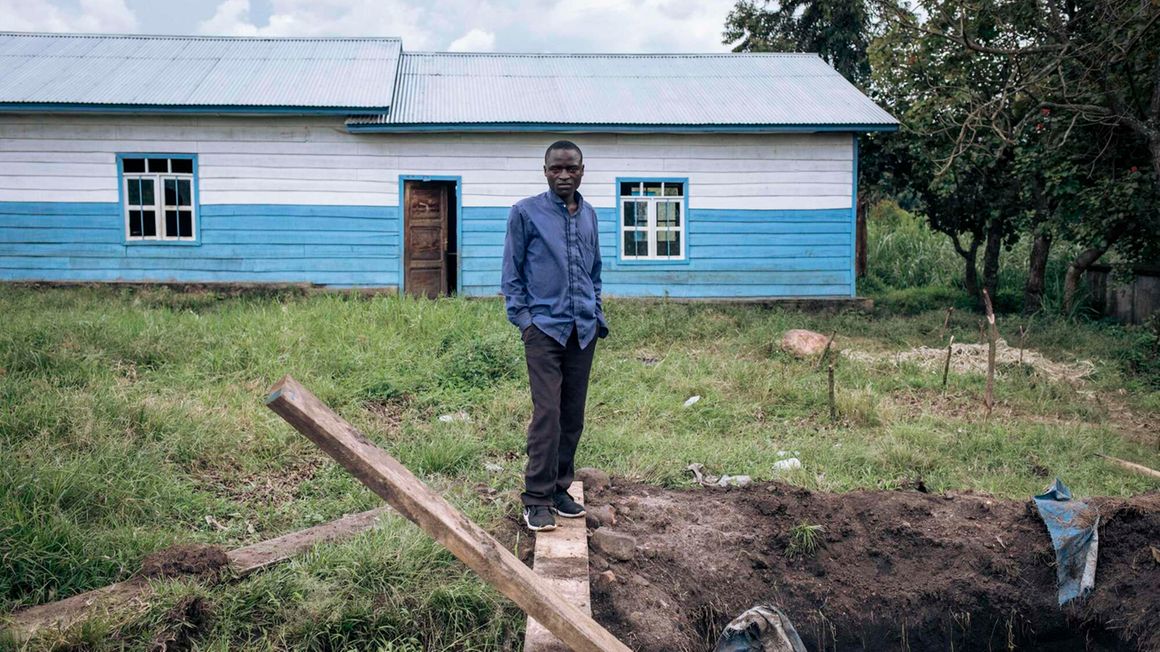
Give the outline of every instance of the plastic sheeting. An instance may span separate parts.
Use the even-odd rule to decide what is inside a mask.
[[[1096,509],[1083,502],[1074,500],[1068,487],[1057,478],[1045,493],[1034,497],[1038,511],[1048,530],[1056,553],[1057,569],[1058,601],[1061,606],[1074,599],[1084,595],[1094,587],[1098,550],[1098,526],[1100,517]]]

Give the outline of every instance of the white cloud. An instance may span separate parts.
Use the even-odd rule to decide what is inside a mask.
[[[494,51],[495,41],[495,33],[484,31],[480,29],[472,29],[461,37],[452,42],[446,50],[453,52],[487,52]]]
[[[0,30],[12,31],[130,33],[138,30],[138,18],[123,0],[81,0],[76,8],[63,9],[55,3],[44,0],[0,0]]]
[[[258,25],[252,20],[250,0],[223,0],[218,6],[214,16],[198,25],[198,32],[204,34],[258,36],[400,36],[409,50],[433,46],[432,35],[422,22],[425,11],[420,3],[414,3],[403,0],[271,0],[271,12],[265,25]]]
[[[19,31],[61,31],[181,33],[183,28],[198,34],[245,36],[398,36],[409,51],[434,50],[542,52],[699,52],[728,50],[720,41],[725,19],[735,0],[587,0],[580,2],[533,0],[267,0],[259,5],[252,0],[217,0],[213,2],[182,0],[0,0],[0,29]],[[138,9],[136,16],[126,3]]]

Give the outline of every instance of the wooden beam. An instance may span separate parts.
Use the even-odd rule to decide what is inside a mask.
[[[590,591],[588,575],[588,551],[586,522],[584,518],[557,518],[557,530],[537,533],[534,555],[534,572],[550,584],[574,605],[590,615],[591,611]],[[535,619],[529,616],[525,637],[524,652],[568,652],[569,648]],[[583,483],[578,481],[572,484],[569,491],[578,503],[584,504]]]
[[[125,581],[76,595],[63,600],[32,607],[12,614],[5,625],[8,634],[20,641],[26,641],[43,629],[50,628],[62,631],[95,616],[147,605],[147,600],[154,591],[154,586],[146,578],[138,576]],[[388,508],[378,508],[346,517],[228,552],[229,570],[233,577],[242,577],[290,558],[318,544],[348,538],[375,526]]]
[[[1109,460],[1117,464],[1126,469],[1142,475],[1160,479],[1160,471],[1155,470],[1145,466],[1103,454],[1097,453],[1098,456]]]
[[[521,562],[483,529],[471,521],[423,483],[394,458],[368,441],[365,436],[331,410],[294,379],[288,376],[272,387],[267,405],[407,518],[418,525],[468,566],[577,652],[628,652],[628,648],[581,610],[574,606]]]

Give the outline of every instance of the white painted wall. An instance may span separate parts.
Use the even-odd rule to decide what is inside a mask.
[[[116,153],[198,153],[200,197],[202,204],[398,205],[398,174],[462,175],[464,206],[506,206],[545,189],[541,168],[544,148],[556,137],[551,134],[500,134],[434,135],[348,134],[339,118],[277,118],[0,115],[0,201],[41,202],[117,202]],[[596,207],[615,207],[615,177],[689,177],[689,202],[693,209],[802,209],[851,207],[853,146],[849,133],[754,135],[563,135],[583,147],[587,172],[580,192]]]

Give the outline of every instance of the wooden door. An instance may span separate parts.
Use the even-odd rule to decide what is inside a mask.
[[[412,295],[433,298],[446,294],[447,282],[447,258],[448,188],[446,184],[412,181],[406,181],[404,187],[404,290]]]

